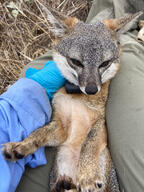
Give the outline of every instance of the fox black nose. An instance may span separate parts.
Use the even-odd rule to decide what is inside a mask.
[[[85,92],[90,95],[92,94],[96,94],[98,91],[98,89],[95,84],[88,84],[85,89]]]

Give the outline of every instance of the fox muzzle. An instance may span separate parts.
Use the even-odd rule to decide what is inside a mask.
[[[89,95],[96,94],[98,91],[98,89],[96,85],[94,84],[87,84],[86,89],[85,87],[85,92]]]

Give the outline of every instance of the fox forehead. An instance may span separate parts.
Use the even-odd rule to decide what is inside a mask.
[[[118,49],[117,46],[116,41],[113,40],[110,32],[102,22],[98,21],[94,24],[86,24],[82,22],[79,22],[75,27],[71,34],[60,41],[60,43],[56,46],[56,50],[61,54],[66,57],[74,58],[80,60],[84,65],[84,61],[86,64],[93,63],[93,62],[98,65],[102,62],[106,60],[109,60],[113,58],[117,59],[119,55]]]

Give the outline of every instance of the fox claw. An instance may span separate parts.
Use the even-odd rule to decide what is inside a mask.
[[[21,146],[19,142],[10,142],[5,144],[4,143],[2,150],[3,157],[7,160],[16,161],[25,157],[25,155],[21,153],[21,150],[19,150]]]
[[[57,181],[53,190],[53,192],[61,192],[67,190],[76,189],[76,187],[73,183],[71,178],[67,176],[63,175],[65,176],[60,176]]]
[[[103,188],[103,183],[100,181],[94,181],[90,180],[92,181],[86,181],[82,180],[78,183],[77,184],[77,191],[80,192],[98,192],[99,191],[100,192]]]

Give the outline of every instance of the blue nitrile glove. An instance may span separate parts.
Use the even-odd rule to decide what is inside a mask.
[[[28,68],[26,72],[25,73],[25,77],[33,80],[37,82],[45,89],[50,100],[52,99],[55,92],[65,84],[65,79],[58,68],[55,62],[53,61],[48,61],[45,65],[43,69],[38,70],[33,68]]]

